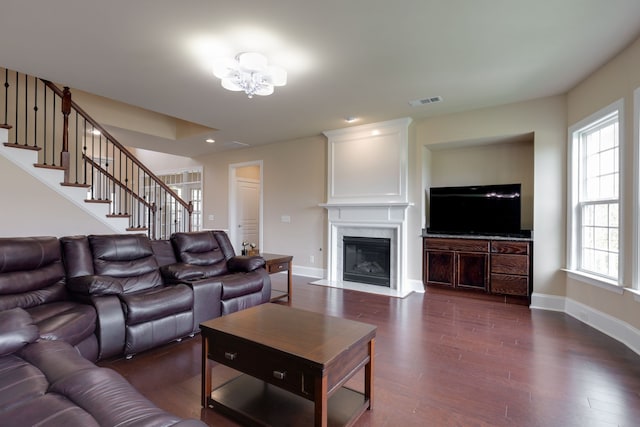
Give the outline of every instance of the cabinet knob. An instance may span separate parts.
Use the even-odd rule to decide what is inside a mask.
[[[273,374],[274,378],[281,380],[283,380],[284,379],[286,375],[286,371],[273,371]]]

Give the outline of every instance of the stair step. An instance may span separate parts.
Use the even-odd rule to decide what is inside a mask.
[[[89,184],[73,183],[69,183],[61,182],[60,184],[61,186],[72,187],[86,188],[90,188],[92,186]]]
[[[127,231],[139,231],[141,232],[146,231],[144,232],[149,231],[149,229],[148,227],[130,227],[125,230]]]
[[[0,124],[0,128],[7,129],[12,129],[12,126],[7,124]]]
[[[106,216],[109,218],[129,218],[132,216],[129,214],[107,214]]]
[[[19,144],[6,142],[2,144],[7,147],[14,148],[24,149],[28,150],[39,151],[42,149],[39,147],[32,146],[21,144]]]
[[[61,166],[51,165],[36,163],[34,163],[34,167],[47,169],[60,170],[65,170],[65,168]]]
[[[105,199],[85,199],[84,201],[87,203],[99,203],[110,204],[111,202],[111,200]]]

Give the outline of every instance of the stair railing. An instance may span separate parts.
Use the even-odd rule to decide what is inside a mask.
[[[152,172],[102,126],[73,101],[69,88],[60,89],[51,82],[4,69],[4,90],[0,95],[4,97],[4,110],[0,118],[0,126],[9,129],[9,140],[5,145],[38,151],[38,162],[34,166],[65,171],[62,185],[87,188],[86,202],[110,204],[108,217],[121,217],[130,219],[127,230],[145,232],[153,239],[167,239],[174,231],[192,231],[193,204],[184,200]]]

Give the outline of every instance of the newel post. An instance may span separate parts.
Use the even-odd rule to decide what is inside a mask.
[[[193,209],[193,205],[192,201],[189,201],[188,204],[188,227],[187,231],[192,231],[192,219]]]
[[[64,86],[62,101],[63,127],[63,145],[61,155],[61,165],[64,169],[64,181],[65,183],[69,182],[70,157],[68,149],[69,127],[69,115],[71,111],[71,93],[68,87]]]

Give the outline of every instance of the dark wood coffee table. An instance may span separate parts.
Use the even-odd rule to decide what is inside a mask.
[[[268,426],[293,425],[336,426],[351,425],[365,410],[373,408],[373,381],[375,326],[363,323],[271,303],[267,303],[204,322],[200,325],[202,338],[202,405],[212,407],[246,425]],[[243,373],[212,391],[212,360]],[[359,392],[343,385],[364,367],[364,392]]]

